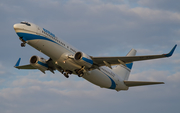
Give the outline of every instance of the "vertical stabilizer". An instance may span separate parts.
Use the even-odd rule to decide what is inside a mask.
[[[117,74],[122,80],[128,80],[132,67],[133,66],[133,62],[131,62],[125,65],[119,64],[121,65],[119,65],[114,68],[113,67],[113,72]],[[137,51],[135,49],[131,49],[131,51],[125,56],[135,56]]]

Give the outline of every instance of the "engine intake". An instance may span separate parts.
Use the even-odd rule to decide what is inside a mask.
[[[75,60],[77,64],[79,64],[81,66],[86,66],[84,67],[89,68],[93,65],[93,61],[90,56],[82,52],[77,52],[74,57]]]
[[[77,52],[75,55],[75,60],[80,60],[82,56],[82,53],[81,52]]]
[[[30,63],[32,64],[36,63],[38,59],[37,56],[32,56],[30,59]]]
[[[48,64],[47,64],[45,59],[41,57],[37,56],[32,56],[30,59],[30,63],[33,67],[38,69],[44,73],[45,73],[45,72],[48,68],[49,67]]]

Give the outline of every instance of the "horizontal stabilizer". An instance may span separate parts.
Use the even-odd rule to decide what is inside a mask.
[[[139,86],[148,85],[162,84],[164,84],[164,82],[154,82],[140,81],[124,81],[124,84],[129,87]]]

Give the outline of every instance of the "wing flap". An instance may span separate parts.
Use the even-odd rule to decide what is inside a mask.
[[[164,82],[154,82],[140,81],[124,81],[124,84],[129,87],[141,86],[148,85],[153,85],[160,84],[164,84]]]

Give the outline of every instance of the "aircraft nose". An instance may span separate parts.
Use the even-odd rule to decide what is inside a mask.
[[[14,24],[13,27],[16,33],[17,32],[21,32],[19,31],[24,30],[24,26],[20,24]]]
[[[14,24],[13,28],[16,29],[20,28],[19,27],[19,24]]]

